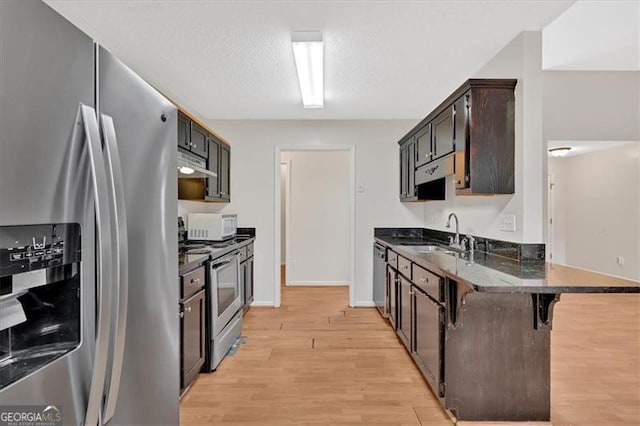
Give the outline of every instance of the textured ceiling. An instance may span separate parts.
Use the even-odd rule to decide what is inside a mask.
[[[47,1],[51,6],[103,45],[160,90],[195,114],[205,119],[416,119],[424,116],[520,32],[524,30],[540,30],[572,5],[573,1],[410,1],[377,2],[241,1]],[[302,109],[289,34],[296,30],[321,30],[325,40],[325,109]]]

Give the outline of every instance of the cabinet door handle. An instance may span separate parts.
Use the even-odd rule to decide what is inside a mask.
[[[180,318],[184,318],[184,312],[180,312],[179,315]]]
[[[186,308],[186,312],[191,312],[192,310],[192,306],[191,308],[190,306]]]
[[[193,278],[195,279],[191,279],[191,283],[196,283],[196,284],[200,282],[200,279],[198,278]]]
[[[428,278],[420,278],[420,279],[419,281],[424,283],[424,282],[428,283],[429,282]]]

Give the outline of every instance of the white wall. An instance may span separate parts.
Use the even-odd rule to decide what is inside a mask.
[[[631,141],[640,140],[640,71],[543,71],[543,128],[545,140],[556,140],[579,141],[585,140],[622,141]]]
[[[355,206],[355,305],[372,305],[372,258],[373,228],[383,226],[422,226],[422,204],[401,204],[398,199],[399,175],[398,147],[397,141],[416,124],[418,120],[266,120],[226,120],[209,122],[210,126],[230,142],[232,149],[231,164],[233,177],[231,181],[232,201],[227,210],[237,212],[241,226],[256,226],[257,237],[255,245],[255,305],[273,305],[275,300],[274,269],[280,261],[274,252],[275,210],[275,174],[279,164],[275,159],[275,146],[354,146],[356,160],[355,173],[356,185],[364,185],[365,193],[356,193]]]
[[[636,1],[578,1],[543,30],[543,65],[545,69],[586,70],[640,70],[640,2]]]
[[[479,196],[456,196],[454,187],[451,181],[447,180],[447,196],[445,201],[432,201],[424,203],[424,225],[430,228],[445,230],[446,219],[450,212],[456,212],[460,220],[460,232],[509,241],[539,243],[545,241],[543,222],[545,216],[543,198],[546,194],[544,187],[546,183],[546,146],[542,138],[542,101],[541,32],[522,32],[472,77],[477,78],[516,78],[518,82],[515,91],[515,195]],[[516,232],[500,231],[500,217],[503,213],[516,215]]]
[[[549,158],[549,171],[554,177],[553,202],[554,221],[553,232],[553,261],[592,270],[633,279],[640,280],[640,239],[636,238],[640,231],[640,143],[632,143],[607,150],[564,158]],[[615,260],[619,255],[625,259],[624,265],[618,265]]]
[[[294,151],[282,153],[282,157],[286,159],[289,166],[290,192],[289,207],[289,255],[287,267],[287,285],[346,285],[349,281],[349,245],[350,241],[349,226],[349,209],[350,202],[349,179],[350,155],[349,151]]]

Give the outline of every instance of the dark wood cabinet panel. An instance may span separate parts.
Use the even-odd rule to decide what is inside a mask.
[[[415,333],[414,356],[420,369],[430,383],[433,390],[440,396],[444,395],[442,386],[441,386],[443,374],[443,356],[442,352],[444,336],[444,308],[418,289],[413,289],[415,311],[414,316]]]
[[[470,180],[466,186],[466,194],[512,194],[515,190],[515,104],[513,89],[482,88],[472,88],[469,103],[469,162],[467,167]]]
[[[469,110],[471,93],[469,91],[458,99],[453,106],[455,112],[454,117],[454,132],[455,154],[455,178],[454,178],[456,189],[463,189],[469,186],[470,180],[469,170],[467,166],[470,161],[469,157],[470,153],[469,144]]]
[[[452,106],[441,112],[434,120],[432,124],[432,158],[435,160],[451,153],[454,151],[454,108]]]
[[[198,374],[204,363],[205,353],[205,291],[201,290],[181,304],[181,389],[183,390],[191,384]]]
[[[432,127],[431,123],[429,123],[416,133],[415,137],[416,151],[416,156],[415,167],[418,167],[431,161],[433,157],[432,142]]]
[[[177,121],[178,125],[178,146],[188,150],[190,149],[190,132],[191,128],[190,121],[186,116],[179,112]]]
[[[399,303],[398,310],[398,325],[397,332],[409,352],[413,352],[412,341],[412,333],[413,329],[412,322],[412,303],[413,299],[412,294],[412,287],[411,282],[399,274],[398,279],[399,283],[398,290],[399,294],[398,299]]]
[[[412,201],[416,200],[415,171],[415,158],[416,146],[415,142],[412,138],[411,140],[402,145],[400,151],[400,197],[401,201]]]
[[[230,199],[230,147],[224,144],[220,144],[220,161],[219,172],[220,190],[219,194],[221,199],[228,200]]]
[[[190,147],[192,152],[202,157],[207,158],[208,150],[208,135],[207,131],[196,123],[192,122],[191,125],[191,140]]]
[[[402,200],[408,197],[408,173],[407,169],[408,161],[407,163],[408,149],[408,144],[404,144],[406,145],[401,146],[399,151],[400,161],[399,174],[400,172],[400,199]]]
[[[391,324],[393,330],[397,330],[397,308],[398,304],[397,299],[398,274],[396,270],[388,264],[387,268],[386,291],[387,304],[388,308],[388,317]]]
[[[208,170],[216,173],[217,177],[207,177],[207,199],[215,199],[220,198],[220,148],[221,143],[214,137],[210,135],[208,140],[209,148]]]

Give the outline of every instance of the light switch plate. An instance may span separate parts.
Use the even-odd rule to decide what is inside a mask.
[[[508,214],[506,215],[501,215],[500,220],[500,229],[503,231],[511,232],[515,232],[516,230],[516,215]]]
[[[364,185],[362,184],[358,184],[356,189],[357,193],[364,193],[365,191]]]

